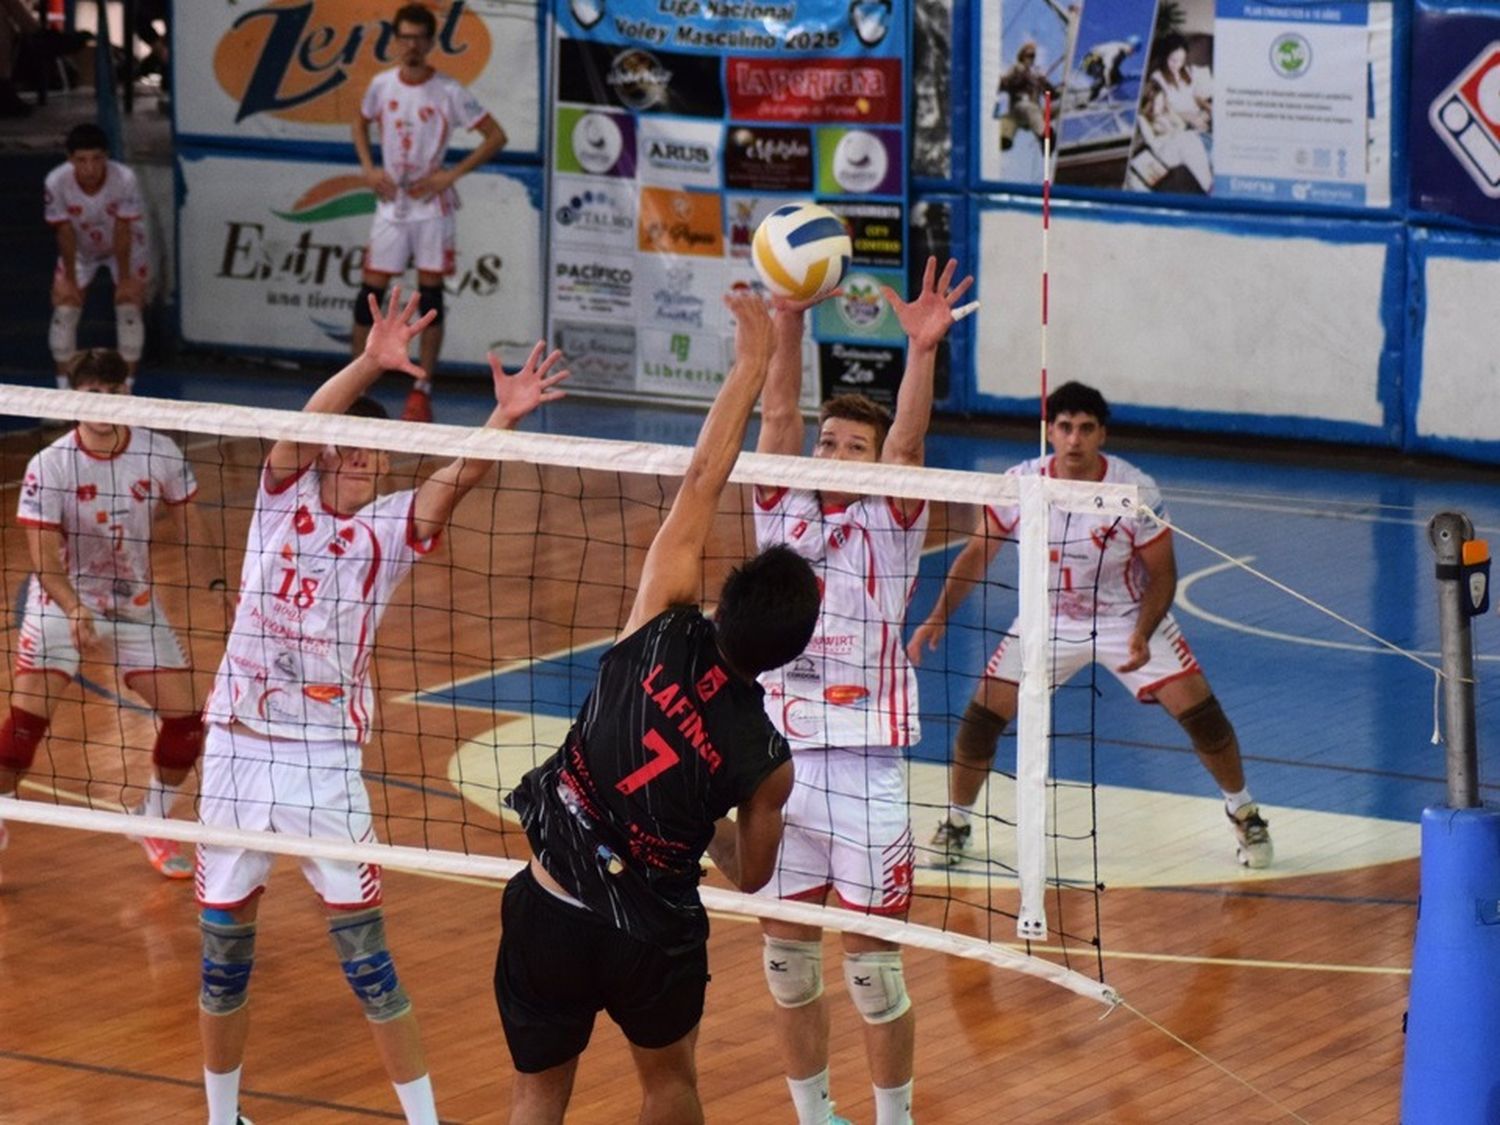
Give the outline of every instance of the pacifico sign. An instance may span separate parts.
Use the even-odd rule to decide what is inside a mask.
[[[371,77],[398,64],[399,55],[391,20],[399,0],[265,0],[257,5],[178,4],[179,57],[212,58],[212,68],[180,68],[179,95],[174,101],[178,134],[190,138],[255,139],[348,143],[350,127]],[[536,150],[539,97],[536,12],[509,0],[453,0],[432,6],[438,27],[430,64],[467,86],[508,132],[512,153]],[[471,147],[478,135],[459,130],[454,147]]]

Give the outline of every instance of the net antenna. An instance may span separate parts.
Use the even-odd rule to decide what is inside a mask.
[[[613,608],[576,610],[585,599],[612,608],[629,585],[628,564],[653,533],[692,452],[684,447],[439,425],[0,385],[0,412],[16,417],[84,419],[175,433],[219,521],[217,541],[229,549],[245,542],[265,444],[273,440],[389,451],[405,485],[455,455],[504,463],[490,494],[467,499],[443,555],[418,574],[427,594],[395,602],[386,622],[407,621],[406,650],[388,639],[377,642],[396,680],[409,681],[431,701],[380,717],[362,764],[387,844],[243,832],[182,820],[123,815],[119,810],[142,758],[139,739],[119,725],[119,700],[70,703],[87,735],[41,757],[24,785],[27,799],[0,798],[0,819],[356,861],[395,868],[507,878],[518,868],[519,833],[498,811],[499,799],[526,770],[556,750],[575,706],[549,694],[548,678],[592,679],[589,669],[552,656],[556,637],[602,650],[618,627]],[[1025,828],[1036,838],[1019,842],[1022,935],[1032,940],[1048,932],[1042,902],[1047,889],[1048,639],[1047,504],[1065,511],[1129,513],[1139,501],[1133,486],[744,453],[730,478],[742,484],[920,498],[964,513],[979,505],[1021,506],[1023,566],[1024,648],[1041,667],[1026,676],[1034,698],[1022,697]],[[704,904],[729,913],[814,924],[969,958],[1046,980],[1111,1005],[1115,993],[1078,971],[990,939],[987,918],[1010,918],[1016,893],[996,865],[984,865],[982,886],[927,880],[913,906],[916,924],[705,888]],[[208,625],[192,626],[210,591],[173,555],[157,576],[193,643],[195,668],[205,673],[217,664],[224,642]],[[744,559],[745,496],[731,491],[713,560],[724,571]],[[532,664],[519,696],[495,685],[497,671]],[[426,637],[448,635],[449,650],[414,643],[419,625]],[[975,910],[984,936],[958,932]],[[12,546],[4,552],[9,565],[24,569],[23,552]],[[465,704],[456,691],[469,680],[477,686]],[[568,588],[550,602],[537,588]],[[536,518],[515,519],[523,500]],[[475,738],[474,724],[501,724]],[[614,489],[589,493],[586,481]]]

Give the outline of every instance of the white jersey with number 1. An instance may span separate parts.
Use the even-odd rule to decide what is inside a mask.
[[[413,490],[381,496],[354,514],[339,514],[323,504],[317,468],[309,466],[276,487],[268,487],[263,470],[241,575],[237,615],[204,715],[208,722],[229,725],[237,722],[266,738],[298,741],[341,740],[358,746],[370,734],[372,699],[369,672],[377,626],[393,594],[418,557],[434,548],[437,539],[417,540],[413,518]]]
[[[925,504],[908,520],[888,497],[862,497],[845,508],[823,507],[817,493],[784,489],[754,505],[758,548],[784,543],[811,563],[822,588],[822,605],[813,637],[805,652],[791,663],[761,676],[770,718],[794,749],[829,747],[906,747],[920,739],[915,675],[905,656],[902,629],[929,517]]]

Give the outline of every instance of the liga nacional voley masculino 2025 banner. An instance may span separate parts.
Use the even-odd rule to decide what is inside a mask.
[[[751,234],[767,212],[788,201],[813,198],[843,216],[851,227],[855,255],[841,297],[818,306],[804,348],[806,398],[814,401],[823,390],[858,389],[889,401],[904,367],[904,336],[879,291],[883,283],[904,293],[908,149],[904,63],[910,18],[906,5],[881,0],[557,0],[551,96],[549,336],[567,355],[574,387],[695,399],[712,398],[732,359],[733,328],[719,298],[735,282],[756,283],[750,257]]]

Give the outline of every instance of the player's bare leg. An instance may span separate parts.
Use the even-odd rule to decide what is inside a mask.
[[[370,1023],[370,1029],[383,1065],[393,1084],[400,1085],[419,1079],[428,1073],[418,1025],[414,1012],[409,1011],[402,1016],[380,1023]]]
[[[864,1021],[864,1042],[872,1083],[876,1087],[878,1100],[882,1091],[896,1092],[904,1088],[909,1108],[910,1086],[914,1074],[915,1011],[909,1005],[904,1012],[894,1019],[881,1022]],[[846,933],[842,935],[845,955],[867,953],[900,953],[900,947],[896,944],[863,935]],[[888,1120],[878,1105],[877,1121]]]
[[[569,1061],[541,1072],[532,1073],[514,1072],[512,1082],[510,1125],[561,1125],[572,1092],[579,1059],[575,1057]]]
[[[203,737],[200,707],[189,670],[168,670],[129,676],[129,685],[158,716],[159,728],[153,751],[154,772],[142,802],[130,811],[135,814],[167,819],[178,793],[201,754]],[[153,867],[167,878],[188,880],[193,874],[193,865],[177,841],[164,838],[132,837],[141,845]]]
[[[1202,674],[1193,674],[1160,686],[1155,691],[1156,699],[1187,733],[1199,758],[1225,795],[1226,809],[1235,837],[1239,862],[1253,868],[1265,868],[1273,861],[1273,850],[1266,823],[1248,790],[1237,736]]]
[[[952,759],[948,776],[950,807],[948,813],[938,825],[931,842],[949,865],[960,863],[969,847],[972,814],[991,769],[1001,734],[1015,716],[1018,708],[1018,687],[1012,682],[983,676],[961,720],[954,741]]]
[[[815,996],[805,1001],[800,997],[791,998],[792,1007],[779,1000],[774,1006],[774,1022],[784,1068],[801,1121],[805,1116],[816,1120],[814,1102],[827,1100],[827,1076],[829,1058],[830,1009],[825,989],[820,985]],[[822,929],[770,919],[762,919],[762,931],[767,939],[806,943],[822,943]],[[820,904],[825,900],[823,895],[812,895],[798,900]]]
[[[436,308],[439,316],[422,332],[419,342],[418,362],[426,377],[415,382],[403,410],[402,418],[411,421],[432,421],[431,397],[444,335],[443,320],[443,276],[439,272],[418,270],[418,282],[422,313]]]
[[[685,1036],[664,1048],[650,1049],[631,1045],[632,1054],[643,1091],[643,1100],[639,1118],[640,1125],[702,1125],[704,1116],[697,1088],[697,1075],[694,1052],[699,1029],[695,1028]]]

